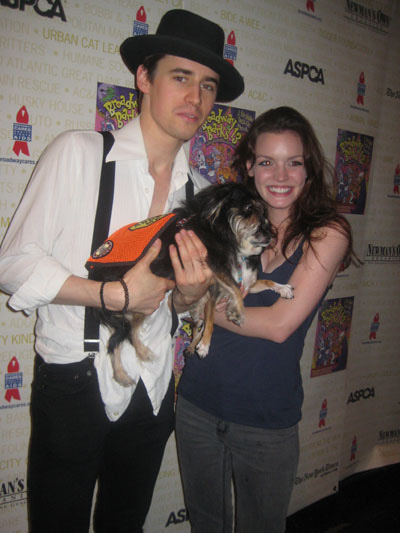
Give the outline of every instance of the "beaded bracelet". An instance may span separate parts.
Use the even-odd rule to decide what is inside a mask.
[[[123,308],[121,312],[124,314],[127,310],[129,305],[129,291],[126,283],[122,278],[118,280],[121,284],[124,290],[125,298],[125,303]]]
[[[123,288],[125,297],[124,307],[120,312],[124,314],[127,310],[129,305],[129,291],[126,282],[122,279],[116,280],[120,282]],[[108,311],[105,305],[103,291],[104,293],[104,288],[105,284],[109,281],[104,281],[101,283],[100,290],[100,299],[101,305],[103,312],[107,312]]]

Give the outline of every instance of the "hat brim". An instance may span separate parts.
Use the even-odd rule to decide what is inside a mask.
[[[186,58],[206,66],[213,70],[219,75],[220,79],[216,101],[221,102],[229,102],[235,99],[243,93],[244,89],[244,82],[243,78],[234,66],[220,56],[189,41],[164,35],[141,35],[127,38],[120,46],[120,53],[123,60],[128,69],[135,75],[138,67],[142,64],[145,57],[156,54],[167,54]]]

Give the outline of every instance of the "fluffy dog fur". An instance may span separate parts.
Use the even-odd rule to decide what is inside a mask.
[[[174,273],[169,255],[169,245],[175,243],[175,236],[182,228],[193,230],[207,248],[207,262],[214,274],[213,281],[204,297],[190,307],[190,312],[193,322],[193,339],[188,349],[189,353],[196,353],[201,357],[207,356],[213,329],[215,303],[222,298],[227,299],[226,314],[228,319],[240,325],[244,319],[241,287],[250,292],[258,292],[268,289],[276,291],[284,298],[292,298],[293,294],[291,285],[282,285],[266,280],[256,280],[260,262],[260,255],[270,242],[272,235],[265,203],[243,184],[227,183],[222,185],[213,185],[205,188],[173,212],[179,215],[176,221],[169,225],[161,235],[162,246],[159,255],[151,264],[151,271],[158,276],[174,279]],[[128,386],[133,383],[122,366],[119,347],[124,340],[129,339],[135,348],[137,356],[142,360],[152,359],[153,354],[139,339],[140,326],[145,318],[144,314],[128,312],[124,315],[120,313],[101,310],[96,310],[100,320],[112,330],[108,345],[108,351],[112,359],[114,377],[121,385]],[[131,266],[103,268],[103,280],[114,280],[122,277]]]

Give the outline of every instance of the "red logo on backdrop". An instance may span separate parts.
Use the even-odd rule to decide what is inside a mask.
[[[308,11],[312,11],[314,14],[314,0],[307,0],[306,7]]]
[[[30,142],[32,138],[32,126],[29,125],[29,115],[25,106],[22,106],[17,113],[16,118],[16,122],[13,126],[13,139],[15,142],[13,148],[14,153],[18,156],[21,152],[25,155],[29,156],[30,155],[28,146],[27,142]]]
[[[21,400],[19,390],[20,387],[22,387],[22,372],[19,372],[19,363],[15,356],[10,360],[7,368],[7,372],[5,375],[5,390],[6,388],[5,400],[9,403],[12,399],[17,400]]]
[[[147,35],[149,26],[146,22],[147,18],[146,12],[143,6],[141,6],[138,10],[136,14],[136,20],[134,21],[133,34],[134,35]]]
[[[224,46],[224,59],[226,59],[229,63],[233,65],[235,60],[237,59],[237,55],[236,38],[234,31],[232,30],[229,34],[227,40],[227,42]]]
[[[369,340],[375,339],[376,341],[376,335],[380,325],[379,318],[379,313],[377,312],[374,317],[372,322],[370,328]]]
[[[327,410],[328,412],[327,405],[327,399],[324,399],[322,403],[319,418],[319,428],[324,427],[325,427],[325,423],[327,415]]]
[[[355,457],[357,449],[357,438],[358,437],[354,436],[351,447],[350,461],[356,460],[355,459]]]
[[[395,171],[394,178],[394,182],[393,193],[398,194],[400,194],[400,189],[399,191],[400,185],[400,164],[397,164]]]
[[[364,105],[364,98],[366,90],[365,77],[363,72],[361,72],[359,79],[359,81],[357,87],[357,104],[362,105]]]

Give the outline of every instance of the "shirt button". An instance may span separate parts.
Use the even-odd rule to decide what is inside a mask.
[[[88,375],[86,376],[91,376],[92,375],[92,371],[90,370],[88,370],[86,374]]]
[[[114,414],[113,412],[114,416],[118,416],[119,414],[119,412],[114,412]]]
[[[150,193],[150,189],[149,188],[145,188],[144,190],[146,194],[149,194]]]

